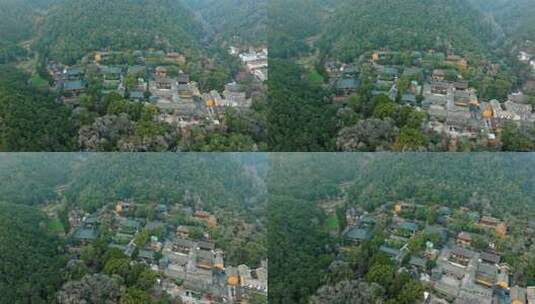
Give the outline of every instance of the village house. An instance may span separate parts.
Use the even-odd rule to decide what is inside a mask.
[[[190,227],[182,225],[179,225],[176,229],[176,235],[177,237],[186,239],[189,238],[190,231]]]
[[[497,265],[500,261],[500,256],[496,254],[486,252],[482,252],[481,254],[480,252],[480,258],[482,262],[492,265]]]
[[[120,215],[128,214],[130,212],[135,208],[135,206],[134,204],[127,201],[121,201],[118,201],[115,207],[115,211]]]
[[[217,91],[213,90],[208,93],[204,93],[202,97],[206,107],[211,108],[213,108],[219,106],[223,106],[223,99],[220,94]]]
[[[509,272],[508,268],[504,267],[500,267],[498,272],[496,285],[499,287],[503,289],[506,289],[510,287],[509,284]]]
[[[510,289],[511,300],[511,304],[525,304],[526,302],[526,291],[524,288],[517,286],[515,286]]]
[[[526,292],[527,304],[535,304],[535,286],[531,286],[526,288]]]
[[[445,95],[447,94],[449,89],[450,89],[450,85],[448,82],[440,81],[433,81],[431,84],[431,93],[441,95]]]
[[[233,83],[226,84],[223,93],[224,99],[227,106],[240,107],[249,107],[250,105],[246,97],[246,93],[238,83],[232,82]]]
[[[246,67],[249,73],[253,75],[257,76],[258,80],[263,81],[267,79],[267,75],[263,71],[267,69],[268,65],[268,52],[267,48],[263,48],[261,51],[257,51],[251,48],[248,53],[243,53],[239,54],[239,58],[240,58],[242,62]]]
[[[433,81],[439,82],[444,81],[446,72],[444,70],[440,69],[434,69],[432,73],[432,77],[431,77]]]
[[[476,91],[471,89],[469,90],[461,90],[455,89],[454,94],[454,101],[455,105],[463,107],[467,107],[471,105],[479,106],[478,100],[478,98],[475,92]]]
[[[69,67],[65,69],[64,68],[63,77],[64,79],[70,81],[78,80],[82,80],[85,74],[85,72],[83,68],[74,66],[75,67]]]
[[[496,266],[483,263],[478,263],[476,271],[475,280],[475,282],[490,288],[490,287],[494,286],[496,279],[497,274],[497,270]]]
[[[165,58],[167,62],[174,63],[181,65],[184,65],[186,62],[186,57],[183,55],[179,53],[175,52],[170,52],[166,54]]]
[[[213,268],[214,264],[214,256],[212,252],[204,250],[199,250],[197,251],[196,260],[196,266],[200,268],[205,269],[211,270]]]
[[[406,254],[407,250],[399,250],[385,245],[381,245],[383,246],[380,246],[379,250],[389,256],[394,262],[399,264],[402,261]]]
[[[457,265],[461,267],[465,267],[469,264],[470,260],[474,257],[475,253],[472,251],[462,247],[456,247],[451,250],[449,257],[449,260],[452,264]]]
[[[356,92],[359,86],[359,82],[357,79],[353,78],[341,78],[336,81],[335,87],[336,89],[336,94],[339,96],[348,96]]]
[[[479,226],[486,229],[494,229],[497,234],[502,237],[505,237],[507,234],[507,225],[503,222],[498,219],[488,216],[483,216],[480,220],[478,224],[478,226]]]
[[[413,236],[418,230],[418,226],[416,223],[408,222],[407,223],[406,221],[399,224],[396,229],[402,236]]]
[[[220,250],[216,250],[215,255],[214,264],[214,268],[221,271],[224,270],[224,263],[223,252]]]
[[[458,245],[461,246],[471,246],[472,237],[471,236],[469,233],[462,231],[457,235],[457,239],[456,240]]]
[[[80,80],[68,80],[64,82],[63,83],[62,90],[62,94],[65,98],[65,101],[68,102],[74,99],[78,100],[77,99],[81,94],[85,92],[86,89],[84,81]]]
[[[467,69],[468,65],[467,60],[461,57],[462,56],[454,55],[448,55],[445,62],[458,68],[458,69],[463,70]]]
[[[80,225],[74,230],[72,237],[77,243],[84,245],[90,242],[95,240],[98,236],[98,226],[100,221],[97,214],[93,214],[83,218]]]
[[[195,212],[193,216],[197,219],[206,223],[209,227],[213,227],[217,226],[217,218],[213,215],[208,212],[201,210],[199,210]]]
[[[394,206],[394,212],[399,216],[404,212],[409,212],[414,211],[415,207],[414,204],[407,203],[403,202],[396,202]]]
[[[349,242],[358,244],[364,241],[370,240],[372,238],[372,234],[369,230],[364,228],[352,227],[345,233],[345,237]]]

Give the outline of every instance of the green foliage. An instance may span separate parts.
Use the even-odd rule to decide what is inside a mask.
[[[51,56],[67,63],[75,62],[84,55],[92,51],[109,48],[116,50],[133,49],[147,49],[153,47],[159,49],[173,48],[182,51],[193,48],[197,45],[197,39],[200,35],[202,30],[190,11],[184,8],[180,2],[168,0],[148,1],[143,0],[137,1],[126,0],[112,1],[88,1],[76,0],[63,2],[59,5],[54,7],[45,18],[38,44],[39,48],[48,51]]]
[[[150,299],[150,295],[145,291],[140,289],[134,288],[130,288],[126,290],[126,291],[121,297],[120,301],[118,302],[121,304],[147,304],[151,303]]]
[[[397,138],[393,146],[394,150],[403,152],[410,151],[415,151],[423,149],[424,151],[428,140],[422,133],[419,129],[409,128],[404,126],[400,131],[400,133]]]
[[[467,202],[475,201],[471,207],[477,210],[483,208],[485,200],[491,200],[494,212],[508,212],[520,214],[528,210],[533,210],[533,206],[530,202],[533,195],[532,180],[528,165],[535,160],[529,155],[457,154],[453,155],[417,153],[419,154],[389,155],[377,156],[375,161],[371,163],[367,170],[368,174],[357,176],[356,183],[351,192],[352,200],[368,208],[372,209],[389,201],[405,200],[409,199],[421,204],[428,205],[438,204],[453,207],[466,206]],[[509,202],[516,202],[512,206]]]
[[[33,207],[29,207],[4,203],[0,203],[0,241],[2,245],[0,249],[0,258],[2,262],[2,267],[0,273],[0,291],[2,295],[2,302],[17,303],[51,303],[54,298],[54,294],[61,284],[61,276],[60,272],[66,261],[58,249],[61,245],[60,241],[47,233],[45,229],[47,220],[43,214]]]
[[[320,229],[325,218],[321,211],[313,206],[310,202],[304,201],[287,196],[272,196],[270,201],[268,231],[268,255],[270,259],[269,272],[270,291],[268,296],[270,303],[308,303],[307,298],[320,286],[322,275],[321,270],[326,268],[332,259],[326,250],[330,242],[328,235]]]
[[[74,155],[64,154],[60,153],[56,154],[41,154],[37,153],[19,154],[0,154],[0,179],[3,181],[0,184],[0,197],[4,200],[17,204],[35,205],[42,204],[48,201],[53,201],[59,198],[54,188],[68,182],[67,175],[69,166],[74,159]],[[57,166],[60,162],[63,166]]]
[[[507,123],[504,127],[501,135],[502,143],[504,151],[532,151],[535,147],[535,127],[519,127],[513,123]]]
[[[67,107],[57,104],[54,100],[54,96],[49,93],[38,90],[27,84],[29,77],[13,67],[0,65],[0,151],[63,151],[75,148],[73,141],[75,130],[74,126],[70,124],[70,111]]]
[[[321,43],[322,49],[334,52],[340,59],[349,60],[357,57],[366,51],[383,48],[395,50],[425,50],[430,49],[447,50],[450,46],[463,53],[475,51],[484,52],[486,42],[492,39],[492,33],[477,11],[463,0],[409,0],[402,3],[389,0],[356,0],[343,2],[326,24]]]
[[[198,133],[194,144],[190,146],[189,150],[193,151],[206,152],[216,151],[221,152],[235,152],[254,151],[258,149],[254,141],[250,136],[238,133],[232,133],[212,132],[207,134],[202,134]]]
[[[270,60],[270,77],[268,81],[270,103],[269,101],[267,118],[269,131],[268,138],[269,149],[276,151],[324,151],[333,149],[333,139],[336,127],[334,118],[336,109],[326,102],[324,93],[320,87],[315,86],[305,79],[301,78],[302,71],[299,66],[289,61]]]
[[[250,186],[252,182],[239,163],[232,155],[164,154],[147,155],[137,154],[112,154],[106,155],[92,154],[74,174],[73,180],[65,194],[68,200],[77,204],[89,210],[94,210],[105,203],[119,199],[132,198],[141,203],[157,202],[167,204],[183,201],[186,192],[198,194],[203,202],[205,208],[211,209],[216,206],[241,206],[246,198],[254,194],[254,186]]]

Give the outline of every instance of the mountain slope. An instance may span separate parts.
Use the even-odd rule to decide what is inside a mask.
[[[180,1],[170,0],[116,0],[112,1],[100,0],[73,0],[69,1],[63,1],[53,8],[45,18],[38,45],[42,49],[49,51],[49,55],[65,62],[72,62],[78,59],[88,52],[104,48],[119,49],[143,49],[152,47],[177,49],[181,51],[195,46],[202,31],[201,27],[190,11],[183,6]]]
[[[333,50],[342,57],[353,58],[366,51],[378,48],[403,49],[412,50],[418,49],[423,50],[431,48],[445,50],[451,48],[460,53],[482,50],[486,42],[492,40],[492,28],[484,20],[480,13],[464,0],[406,0],[402,1],[390,0],[351,0],[342,4],[327,22],[321,44],[323,50]]]
[[[518,41],[529,40],[535,40],[535,0],[520,0],[512,1],[497,0],[493,1],[488,1],[494,6],[491,6],[491,12],[493,12],[498,22],[502,25],[504,29],[513,39]]]
[[[207,26],[215,36],[216,39],[224,41],[233,40],[233,42],[258,45],[259,44],[266,44],[267,0],[186,0],[185,2],[195,11],[199,13]]]
[[[47,220],[44,214],[31,207],[17,205],[0,202],[0,243],[0,258],[2,262],[0,270],[0,291],[2,295],[0,303],[54,303],[54,292],[60,286],[62,278],[60,272],[65,262],[59,250],[60,242],[55,238],[49,235],[45,229]]]

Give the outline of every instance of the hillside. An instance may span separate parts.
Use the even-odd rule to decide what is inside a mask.
[[[64,151],[73,149],[72,140],[75,131],[70,119],[70,110],[66,107],[55,102],[52,94],[38,89],[28,84],[29,76],[9,65],[0,65],[0,151]]]
[[[322,48],[327,52],[332,51],[342,58],[346,59],[358,57],[363,52],[379,48],[410,50],[424,50],[432,48],[445,51],[452,48],[457,52],[464,53],[483,50],[483,46],[492,39],[492,31],[477,10],[464,0],[407,0],[402,2],[391,0],[352,0],[341,4],[326,23],[321,42]]]
[[[201,26],[195,19],[192,13],[179,2],[171,0],[119,0],[115,1],[93,0],[75,0],[61,2],[49,11],[44,21],[38,43],[39,48],[48,51],[51,56],[65,62],[74,62],[90,51],[107,48],[118,49],[144,49],[152,47],[182,51],[193,48],[197,45],[202,30]]]
[[[492,11],[496,16],[497,21],[501,24],[507,34],[511,35],[513,39],[520,42],[526,40],[535,40],[535,18],[533,17],[535,14],[535,0],[517,0],[515,1],[495,1],[497,2],[493,8]]]
[[[0,155],[0,179],[8,181],[0,185],[0,198],[17,204],[38,205],[58,199],[55,187],[64,186],[64,193],[68,201],[87,210],[93,210],[108,202],[120,199],[131,198],[141,203],[175,203],[189,197],[192,201],[200,199],[207,209],[222,207],[243,207],[260,208],[257,204],[262,185],[250,171],[251,165],[242,164],[239,158],[232,155],[219,155],[157,154],[68,154],[54,154],[40,155],[32,153],[17,155]],[[265,171],[260,165],[258,170]]]
[[[267,0],[185,0],[189,7],[200,15],[205,25],[218,41],[223,41],[233,43],[244,44],[261,45],[266,43],[267,4]]]
[[[1,303],[53,303],[54,292],[60,286],[62,279],[60,271],[65,262],[59,251],[60,243],[57,239],[48,235],[47,231],[43,228],[47,221],[46,217],[36,209],[31,207],[16,205],[0,202],[0,240],[2,244],[0,248],[0,257],[2,264],[0,271],[0,291],[2,295]]]
[[[36,23],[44,10],[53,0],[0,0],[0,64],[9,62],[26,54],[26,50],[19,44],[30,39],[36,31]]]

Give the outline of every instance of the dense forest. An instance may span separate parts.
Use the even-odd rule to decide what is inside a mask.
[[[269,182],[270,205],[268,210],[269,222],[268,250],[270,258],[270,303],[346,303],[347,299],[359,298],[355,303],[414,303],[421,295],[423,287],[407,275],[396,271],[395,267],[378,249],[384,238],[382,231],[386,228],[379,224],[374,230],[375,237],[362,245],[342,254],[337,254],[335,247],[338,238],[328,233],[329,219],[321,206],[322,202],[335,201],[342,199],[345,205],[372,210],[389,202],[401,200],[431,206],[441,205],[456,208],[463,206],[479,212],[509,219],[511,226],[511,245],[523,238],[523,227],[535,210],[532,202],[534,196],[533,173],[529,170],[535,160],[532,155],[520,154],[399,154],[369,153],[347,154],[296,153],[272,155],[272,170]],[[535,259],[533,255],[515,251],[515,246],[501,245],[505,259],[518,269],[515,278],[529,279],[535,277],[535,268],[528,266]],[[336,216],[342,221],[346,214],[336,212]]]
[[[0,65],[24,56],[27,54],[27,49],[21,46],[21,42],[29,41],[36,32],[36,25],[41,17],[45,8],[56,0],[2,0],[0,3],[1,10],[0,11]]]
[[[424,50],[428,49],[443,50],[454,49],[461,53],[476,51],[484,54],[486,42],[490,41],[493,37],[491,29],[473,8],[464,0],[450,0],[446,1],[428,0],[412,0],[400,2],[388,0],[376,1],[357,1],[346,1],[338,7],[336,11],[326,23],[321,44],[323,49],[332,49],[341,59],[355,58],[364,52],[380,48],[399,50]]]
[[[282,59],[272,59],[270,77],[268,81],[269,102],[267,114],[268,128],[269,132],[268,139],[269,149],[273,151],[329,151],[334,145],[334,138],[336,127],[336,108],[325,100],[325,94],[320,87],[301,77],[302,68],[290,60]]]
[[[67,151],[75,148],[74,137],[76,129],[70,118],[71,112],[68,108],[55,102],[53,94],[45,90],[38,89],[29,83],[29,76],[17,69],[9,65],[0,65],[0,151]]]
[[[247,163],[243,163],[239,154],[218,155],[204,154],[106,154],[46,154],[33,153],[20,155],[12,154],[3,154],[0,159],[0,174],[6,182],[0,185],[0,195],[4,200],[20,204],[37,205],[58,199],[56,188],[61,186],[68,201],[74,205],[92,211],[111,201],[130,198],[147,204],[155,202],[167,204],[182,200],[188,192],[192,198],[198,196],[208,210],[217,207],[236,207],[254,203],[252,199],[260,190],[256,188],[264,173],[255,178],[246,168],[254,165]],[[265,172],[266,161],[261,158],[254,164],[259,166],[259,172]]]
[[[0,269],[0,291],[2,295],[1,303],[31,303],[42,304],[54,302],[54,293],[61,284],[62,278],[60,272],[66,261],[63,257],[60,240],[48,233],[46,229],[48,218],[42,213],[36,209],[31,207],[15,204],[6,203],[6,198],[2,195],[0,199],[0,241],[2,245],[0,251],[0,258],[2,262]]]
[[[535,160],[531,154],[503,154],[496,155],[491,153],[463,154],[442,154],[435,156],[430,154],[420,153],[407,155],[381,154],[376,157],[377,161],[371,163],[365,169],[363,173],[358,175],[353,189],[351,193],[352,199],[366,208],[374,208],[382,204],[386,201],[391,201],[411,199],[421,204],[445,204],[452,207],[469,206],[469,202],[487,200],[491,202],[491,206],[480,205],[474,206],[476,210],[486,211],[497,216],[506,212],[517,215],[526,215],[530,212],[535,212],[532,202],[535,188],[532,170],[529,169]]]
[[[41,29],[38,47],[47,51],[52,58],[56,58],[66,63],[72,63],[91,51],[107,48],[116,50],[133,49],[146,49],[150,48],[183,50],[195,48],[202,28],[189,11],[178,1],[161,0],[155,1],[140,1],[122,0],[120,1],[66,1],[52,8],[45,19]]]
[[[269,299],[270,303],[309,303],[308,299],[324,281],[325,270],[334,258],[334,241],[324,228],[327,219],[325,213],[315,204],[320,200],[341,195],[339,185],[353,179],[364,162],[356,161],[356,155],[349,154],[302,153],[271,153],[272,168],[268,182],[269,195],[268,222],[268,255],[270,259],[269,278],[270,286]]]
[[[502,26],[510,42],[523,42],[524,40],[531,39],[535,36],[535,22],[533,15],[535,12],[535,1],[531,0],[517,0],[513,1],[505,0],[470,0],[469,2],[487,14],[494,16],[496,21]]]

